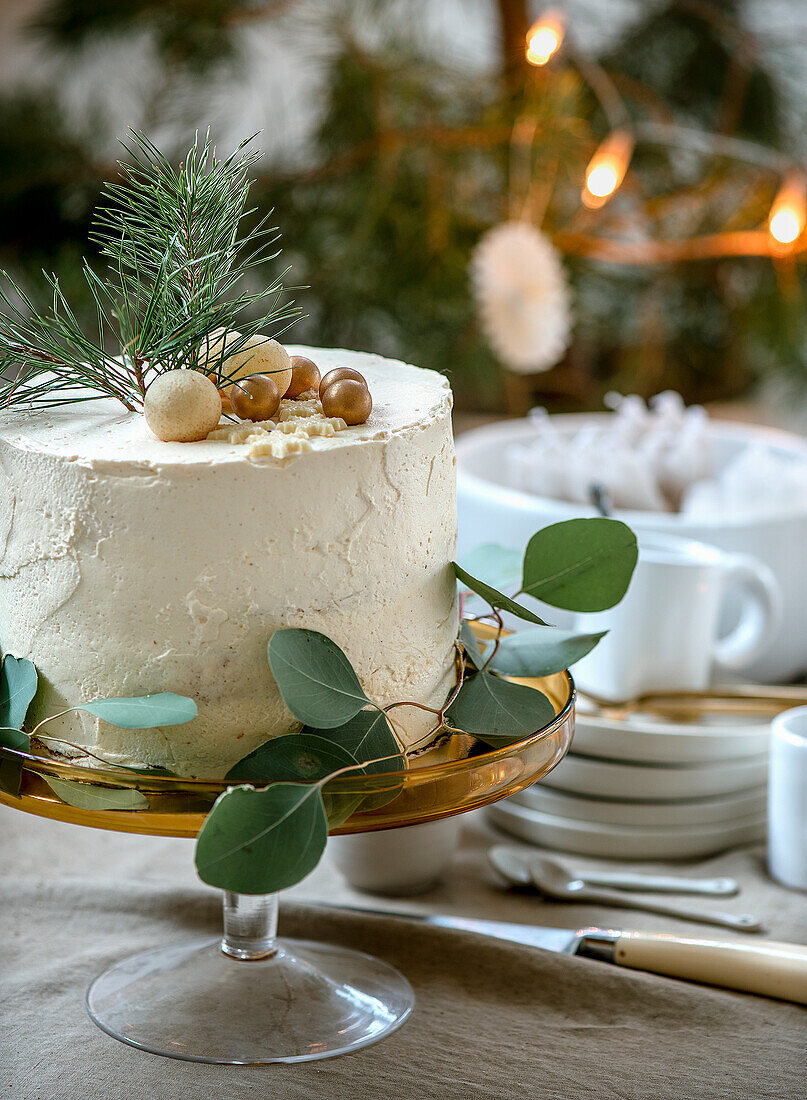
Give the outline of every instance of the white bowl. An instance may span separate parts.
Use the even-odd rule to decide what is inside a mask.
[[[438,883],[458,847],[462,825],[462,815],[458,815],[427,823],[399,828],[330,837],[327,848],[329,857],[352,887],[363,892],[392,896],[408,896],[426,892]]]
[[[764,786],[735,794],[686,801],[638,803],[578,796],[546,788],[541,784],[537,784],[511,797],[509,801],[530,810],[573,821],[632,827],[654,827],[693,826],[740,823],[743,819],[763,817],[766,811],[767,795]]]
[[[636,530],[682,536],[715,545],[725,550],[753,555],[772,569],[782,590],[786,610],[782,627],[766,654],[748,669],[748,674],[764,682],[792,680],[807,669],[807,584],[804,579],[803,548],[807,542],[807,507],[772,516],[726,519],[719,515],[697,519],[666,513],[619,511],[614,514]],[[506,445],[535,438],[536,428],[529,419],[504,421],[464,433],[457,441],[460,555],[492,540],[521,550],[536,530],[561,520],[596,514],[594,509],[523,492],[507,485],[504,456]],[[765,444],[780,456],[807,458],[807,439],[785,432],[740,423],[711,422],[717,463],[721,467],[750,445]],[[559,415],[551,419],[556,430],[574,433],[587,424],[600,424],[609,414]],[[550,621],[568,626],[568,618],[552,610]]]
[[[636,802],[687,800],[734,793],[764,785],[767,777],[767,755],[698,765],[674,766],[633,764],[603,760],[570,753],[540,781],[548,787],[574,794]]]
[[[584,712],[585,700],[578,702],[573,745],[575,754],[636,763],[682,765],[708,763],[739,758],[764,756],[768,750],[770,724],[755,717],[752,721],[723,715],[708,721],[677,723],[661,720],[647,714],[635,713],[618,720],[602,717]]]
[[[488,819],[496,826],[513,835],[534,844],[580,855],[617,859],[679,859],[703,857],[740,845],[758,842],[765,837],[765,816],[748,818],[739,823],[653,829],[577,822],[530,810],[506,800],[487,808]]]

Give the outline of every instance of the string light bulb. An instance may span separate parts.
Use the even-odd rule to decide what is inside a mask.
[[[560,11],[555,9],[549,9],[530,27],[526,37],[527,44],[526,53],[526,58],[529,63],[535,66],[544,66],[558,50],[563,41],[565,26],[564,14]]]
[[[804,177],[800,174],[792,173],[784,181],[773,202],[768,221],[769,232],[774,242],[774,246],[778,248],[791,246],[801,235],[807,222],[807,190]]]
[[[611,133],[601,144],[595,152],[586,168],[584,185],[581,195],[582,203],[590,209],[598,209],[605,205],[621,184],[628,168],[634,147],[634,137],[626,131],[619,130]]]

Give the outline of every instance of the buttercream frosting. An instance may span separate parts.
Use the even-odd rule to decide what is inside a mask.
[[[105,399],[34,412],[5,412],[0,420],[0,648],[36,663],[42,684],[33,708],[38,719],[94,698],[173,691],[195,698],[199,716],[187,725],[143,731],[120,730],[87,714],[67,714],[42,731],[89,747],[114,762],[164,766],[182,775],[216,778],[265,739],[297,728],[268,669],[267,642],[278,627],[299,626],[323,631],[345,649],[369,695],[381,705],[407,698],[433,707],[443,702],[453,679],[457,611],[451,561],[456,549],[456,501],[450,389],[442,375],[370,354],[291,346],[288,351],[315,359],[323,374],[337,365],[353,366],[366,377],[374,400],[369,421],[353,428],[323,417],[314,398],[284,405],[270,424],[228,426],[225,420],[206,441],[173,444],[154,439],[141,416]],[[413,707],[395,710],[399,731],[410,744],[428,731],[432,716]]]

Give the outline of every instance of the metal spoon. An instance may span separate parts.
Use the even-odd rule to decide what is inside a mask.
[[[570,902],[585,902],[655,913],[684,920],[700,922],[746,932],[764,931],[762,924],[755,918],[749,915],[736,915],[682,908],[643,900],[636,900],[621,892],[588,887],[582,879],[570,878],[561,866],[551,859],[537,856],[530,860],[530,871],[533,883],[542,894],[548,898]]]
[[[740,886],[735,879],[727,877],[711,878],[692,878],[681,876],[644,874],[633,872],[603,871],[587,871],[571,871],[568,877],[583,880],[586,885],[599,885],[627,891],[709,896],[733,896],[739,892]],[[501,845],[488,850],[488,860],[495,870],[514,885],[524,887],[533,886],[529,865],[530,856],[514,848]]]

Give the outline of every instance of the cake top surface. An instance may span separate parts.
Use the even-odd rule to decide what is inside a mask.
[[[17,448],[79,461],[124,462],[153,466],[211,464],[225,462],[244,462],[250,455],[243,445],[219,439],[190,443],[162,442],[153,436],[140,412],[129,413],[114,399],[104,398],[45,410],[8,412],[0,416],[0,440]],[[323,375],[338,366],[351,366],[365,375],[373,400],[373,409],[366,423],[310,440],[310,449],[316,452],[384,439],[410,428],[422,426],[443,415],[451,408],[451,391],[447,378],[435,372],[372,354],[338,349],[324,349],[286,344],[289,354],[307,355],[317,363]]]

